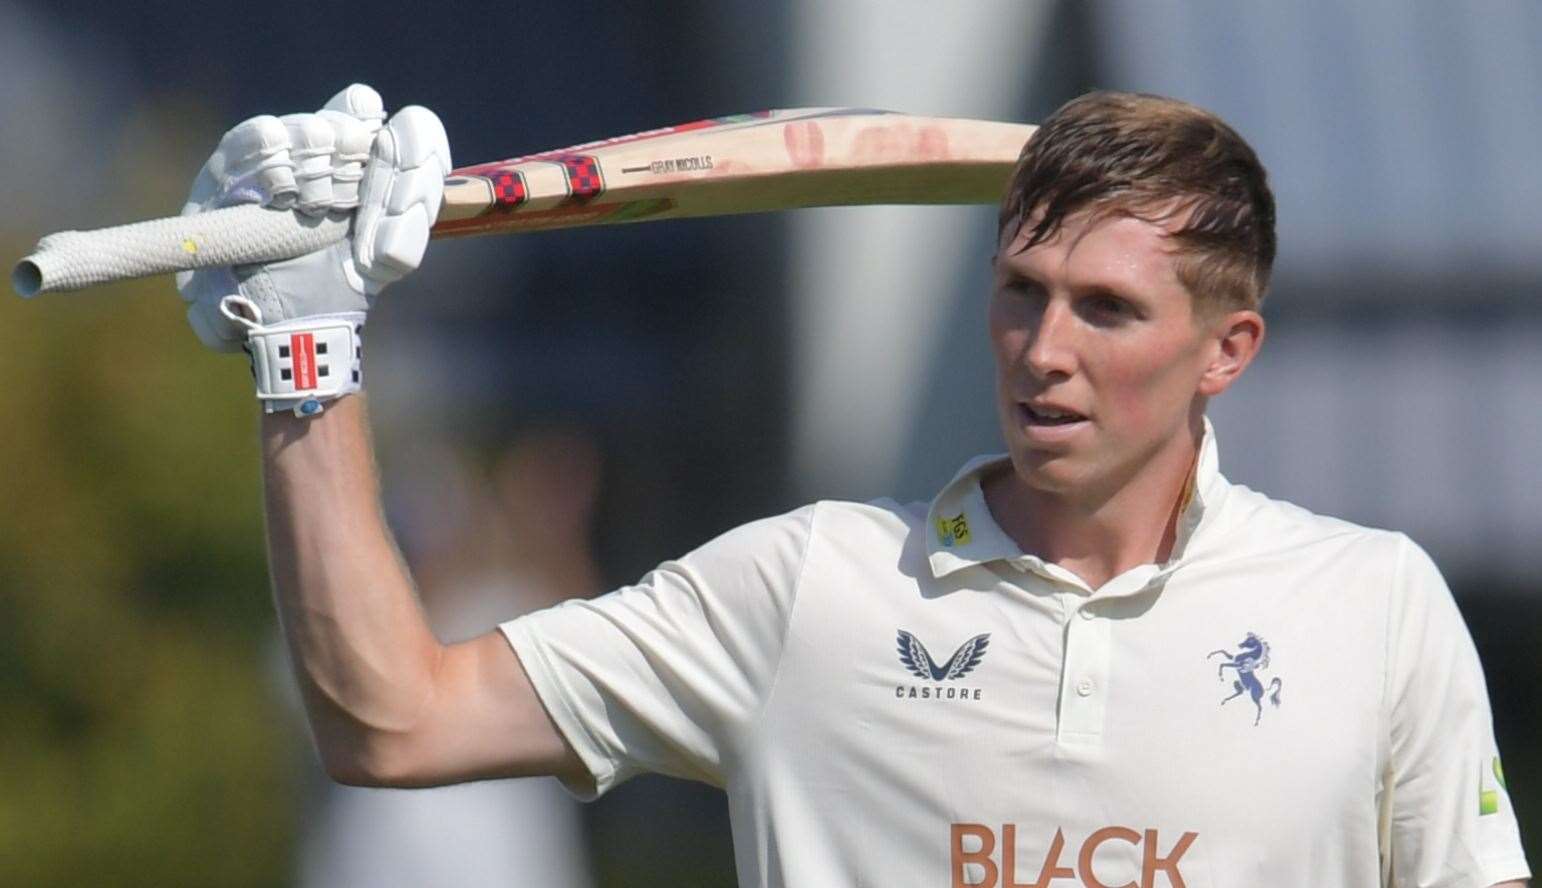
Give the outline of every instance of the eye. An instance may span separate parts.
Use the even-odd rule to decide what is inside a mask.
[[[1004,294],[1020,297],[1031,297],[1036,296],[1040,293],[1041,289],[1037,283],[1025,278],[1010,278],[1005,280],[1000,284],[998,289]]]
[[[1129,301],[1110,293],[1097,293],[1088,297],[1083,303],[1087,310],[1096,317],[1116,320],[1137,317],[1138,313],[1135,308]]]

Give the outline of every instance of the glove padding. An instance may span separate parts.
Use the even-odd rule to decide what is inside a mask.
[[[247,202],[319,216],[353,213],[350,237],[324,249],[292,259],[267,264],[182,272],[176,285],[187,303],[189,323],[202,342],[217,351],[239,351],[247,340],[247,330],[221,313],[221,300],[239,294],[261,315],[253,321],[269,325],[310,318],[321,320],[346,318],[359,324],[382,288],[418,267],[442,200],[443,180],[452,167],[447,137],[437,115],[417,105],[402,109],[386,123],[380,94],[366,85],[354,84],[338,93],[317,113],[254,117],[229,130],[195,179],[183,216]]]

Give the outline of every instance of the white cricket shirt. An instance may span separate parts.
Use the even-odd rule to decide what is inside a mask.
[[[1467,630],[1435,565],[1405,536],[1324,518],[1224,480],[1209,425],[1172,559],[1131,569],[1094,591],[1070,572],[1020,551],[990,516],[979,478],[1006,457],[976,458],[928,504],[823,502],[741,527],[599,600],[570,602],[502,625],[548,711],[592,774],[593,785],[572,789],[592,798],[639,771],[657,771],[725,787],[729,802],[741,886],[933,886],[1137,888],[1358,888],[1373,885],[1474,887],[1529,876],[1495,746],[1483,675]]]

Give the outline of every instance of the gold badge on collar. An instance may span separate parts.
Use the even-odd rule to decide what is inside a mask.
[[[956,545],[966,545],[972,540],[967,520],[964,514],[960,513],[956,516],[949,518],[938,516],[936,523],[936,527],[940,543],[945,547],[952,547]]]

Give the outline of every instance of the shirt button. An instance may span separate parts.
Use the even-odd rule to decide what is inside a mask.
[[[1095,688],[1095,682],[1090,678],[1083,678],[1076,684],[1076,690],[1079,695],[1085,697],[1091,695]]]
[[[1082,620],[1090,620],[1094,619],[1095,615],[1089,608],[1083,607],[1078,612]]]

